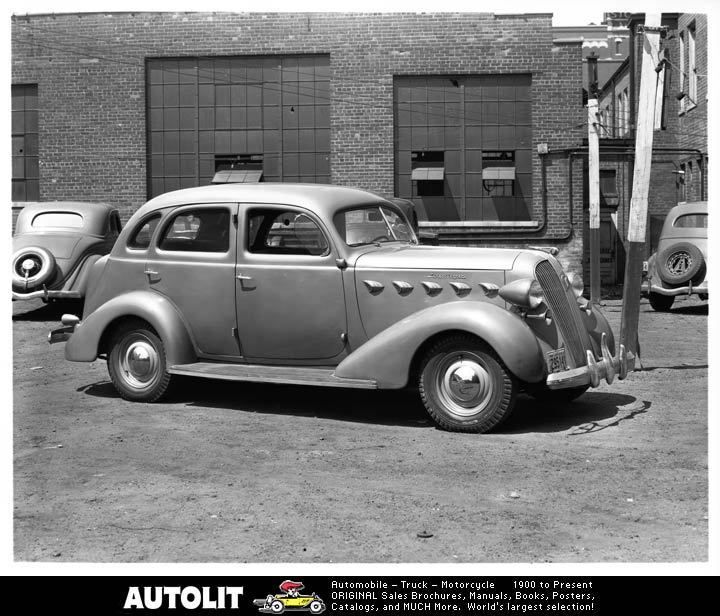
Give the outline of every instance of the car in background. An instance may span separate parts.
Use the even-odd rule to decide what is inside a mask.
[[[709,296],[708,279],[708,213],[707,202],[695,202],[677,205],[668,212],[661,233],[656,252],[651,255],[644,268],[647,272],[643,290],[648,296],[652,308],[657,311],[666,311],[671,308],[677,296],[697,295],[701,300],[707,300]]]
[[[89,271],[100,257],[109,253],[121,231],[121,221],[116,207],[102,203],[68,202],[57,202],[30,203],[19,212],[13,242],[12,271],[12,300],[27,300],[39,298],[46,302],[52,300],[79,299],[85,297]]]
[[[566,403],[603,382],[624,379],[634,366],[634,355],[615,343],[612,330],[600,309],[584,299],[581,276],[565,273],[559,261],[546,251],[421,245],[402,209],[396,203],[365,191],[335,186],[258,183],[217,185],[181,190],[158,196],[141,207],[128,222],[110,254],[93,264],[83,316],[62,315],[63,327],[50,333],[49,342],[66,342],[65,355],[69,361],[89,362],[106,359],[111,380],[122,398],[153,403],[162,397],[176,377],[190,376],[230,380],[368,389],[397,389],[416,386],[429,415],[443,429],[478,433],[493,429],[509,416],[521,390],[547,402]]]

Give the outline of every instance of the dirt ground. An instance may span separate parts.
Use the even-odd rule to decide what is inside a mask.
[[[187,378],[169,401],[151,405],[121,401],[109,381],[104,361],[81,365],[64,361],[62,344],[49,347],[45,337],[64,309],[35,303],[14,302],[14,554],[17,561],[224,562],[649,562],[704,561],[708,555],[707,414],[708,361],[707,304],[693,299],[678,301],[670,314],[654,313],[643,300],[640,331],[645,371],[588,393],[566,408],[543,407],[522,396],[512,418],[496,432],[484,435],[454,434],[435,429],[414,393],[239,384]],[[612,300],[604,308],[616,332],[619,326],[620,302]]]

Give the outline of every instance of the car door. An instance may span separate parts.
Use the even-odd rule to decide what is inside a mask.
[[[238,234],[238,261],[236,271],[237,326],[243,356],[251,360],[327,360],[329,364],[343,352],[345,345],[346,317],[342,270],[337,267],[335,250],[320,222],[311,212],[290,206],[241,205],[242,228]]]
[[[163,218],[146,264],[145,275],[149,288],[166,296],[176,307],[188,327],[200,355],[238,358],[239,349],[235,332],[235,298],[236,224],[237,204],[213,204],[188,205],[176,208]]]

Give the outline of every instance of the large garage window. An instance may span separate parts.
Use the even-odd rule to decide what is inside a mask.
[[[38,133],[38,90],[36,84],[12,85],[12,202],[39,201],[39,156]]]
[[[512,75],[395,77],[395,180],[396,196],[414,201],[420,220],[442,223],[474,221],[527,221],[532,219],[532,153],[531,76],[527,74]],[[434,184],[420,177],[422,172],[429,173],[432,166],[441,167],[441,172],[435,169]],[[438,152],[442,153],[441,163],[437,161]]]
[[[224,162],[234,160],[234,170],[249,171],[241,181],[330,183],[330,68],[328,55],[180,58],[147,60],[148,99],[149,191],[151,196],[179,188],[210,184],[218,171],[226,170]]]

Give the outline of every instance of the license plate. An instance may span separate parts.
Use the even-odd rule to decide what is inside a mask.
[[[567,370],[567,365],[566,360],[565,349],[560,349],[558,350],[550,351],[546,353],[547,364],[549,373],[555,373]]]

